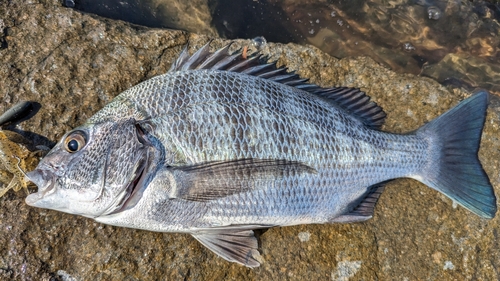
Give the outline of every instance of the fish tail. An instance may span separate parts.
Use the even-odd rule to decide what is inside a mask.
[[[487,175],[484,170],[478,158],[478,154],[483,126],[485,122],[487,108],[489,100],[489,95],[487,91],[481,90],[455,107],[419,129],[417,133],[429,139],[433,148],[430,159],[434,164],[418,179],[432,188],[437,190],[467,209],[484,218],[494,218],[497,209],[495,193]]]

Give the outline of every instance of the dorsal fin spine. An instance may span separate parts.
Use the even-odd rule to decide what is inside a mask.
[[[172,66],[170,71],[204,69],[234,72],[249,75],[268,80],[308,92],[313,95],[319,96],[334,105],[344,110],[370,128],[378,129],[383,123],[386,115],[380,107],[375,103],[363,92],[356,88],[339,87],[329,88],[323,88],[316,85],[308,83],[308,79],[304,79],[292,71],[290,73],[286,67],[277,67],[276,62],[268,63],[268,57],[258,53],[243,56],[241,49],[232,54],[229,53],[229,44],[213,53],[209,51],[209,42],[191,56],[187,55],[187,48],[184,49],[178,59]]]

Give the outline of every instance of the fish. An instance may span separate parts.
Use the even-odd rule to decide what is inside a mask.
[[[229,52],[230,44],[211,53],[209,43],[190,55],[186,46],[168,72],[145,81],[124,91],[80,126],[66,133],[54,147],[27,176],[39,189],[24,199],[28,205],[87,217],[104,224],[160,232],[188,233],[223,259],[249,267],[257,267],[262,262],[254,230],[305,224],[349,223],[366,221],[374,215],[375,207],[387,181],[399,178],[412,178],[440,192],[478,216],[487,219],[494,218],[497,208],[494,190],[478,158],[478,151],[489,100],[488,91],[480,90],[447,112],[416,130],[403,134],[396,134],[380,130],[386,118],[385,112],[360,89],[345,87],[320,87],[284,67],[279,67],[260,52],[249,54],[241,51]]]

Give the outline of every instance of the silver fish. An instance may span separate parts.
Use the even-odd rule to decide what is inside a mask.
[[[141,83],[125,91],[82,125],[67,133],[28,176],[38,187],[38,192],[27,196],[26,203],[31,206],[51,209],[92,218],[101,223],[153,231],[189,233],[204,245],[224,259],[251,267],[260,266],[254,229],[303,224],[342,223],[364,221],[372,217],[375,205],[386,181],[402,177],[413,178],[437,190],[481,217],[492,218],[496,212],[496,199],[492,186],[477,157],[489,97],[487,92],[480,91],[433,121],[413,132],[400,135],[379,131],[386,114],[359,89],[339,87],[324,88],[308,83],[297,75],[266,61],[261,55],[246,56],[246,52],[228,53],[229,45],[211,54],[208,44],[191,56],[184,50],[169,72]]]

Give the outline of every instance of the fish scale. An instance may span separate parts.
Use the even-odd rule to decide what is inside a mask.
[[[190,57],[185,50],[167,73],[143,82],[123,92],[81,126],[68,133],[28,176],[40,189],[27,197],[26,202],[31,205],[90,217],[101,223],[153,231],[190,233],[197,240],[224,259],[251,267],[258,267],[257,241],[253,234],[254,229],[302,224],[359,222],[371,218],[386,181],[402,177],[416,179],[441,192],[481,217],[492,218],[496,212],[496,197],[477,156],[488,100],[488,92],[479,92],[416,131],[401,135],[380,131],[386,113],[359,89],[342,87],[324,88],[308,83],[297,75],[264,60],[258,55],[229,54],[227,46],[211,54],[208,44]]]

